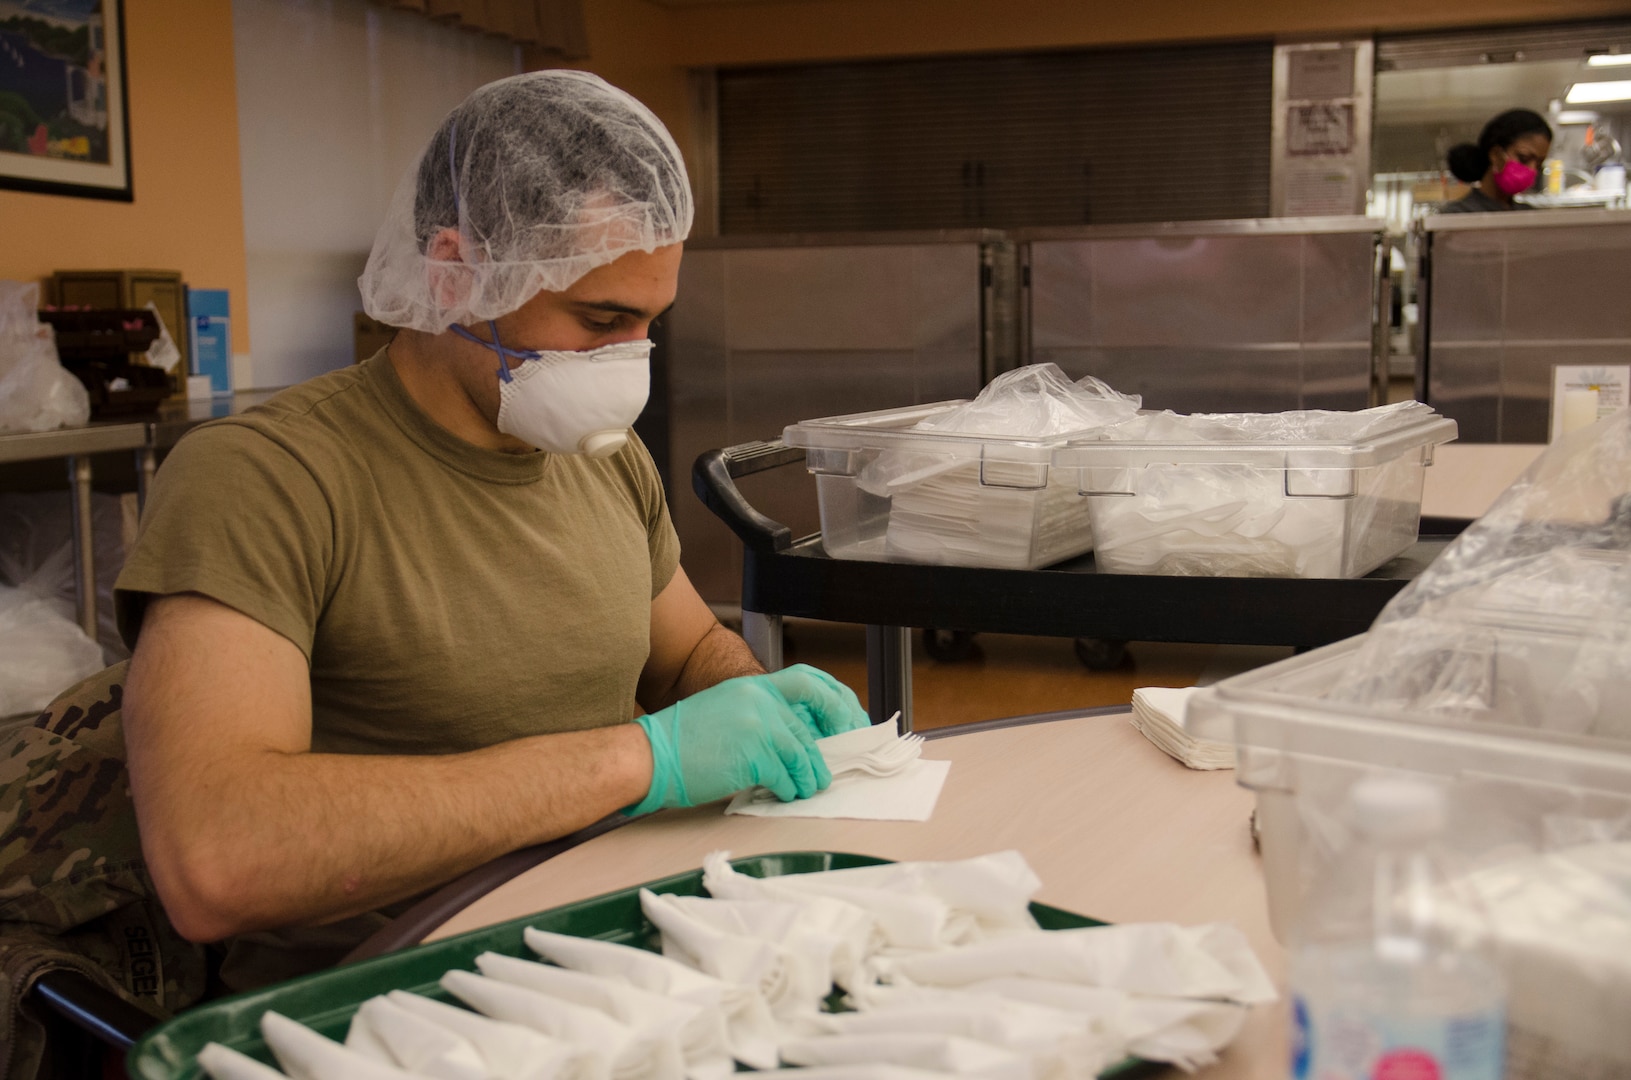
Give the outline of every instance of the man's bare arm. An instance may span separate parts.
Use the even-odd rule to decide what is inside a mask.
[[[312,754],[309,673],[304,657],[293,643],[231,608],[196,595],[157,598],[147,612],[128,680],[123,712],[132,784],[144,852],[161,899],[178,931],[194,941],[209,941],[249,930],[335,921],[415,894],[508,851],[569,833],[646,796],[653,767],[646,737],[635,724],[530,738],[448,757]]]
[[[643,707],[652,712],[730,678],[765,673],[742,638],[721,625],[680,568],[651,605],[651,654],[637,686],[637,697]]]

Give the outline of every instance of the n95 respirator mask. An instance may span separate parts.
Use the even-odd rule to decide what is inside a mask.
[[[496,327],[492,327],[494,341],[483,341],[456,324],[452,331],[499,353],[500,406],[496,424],[499,430],[543,451],[605,458],[619,451],[628,441],[628,430],[642,411],[649,394],[651,340],[621,342],[588,351],[513,350],[498,343]],[[513,369],[504,360],[505,356],[520,361]]]

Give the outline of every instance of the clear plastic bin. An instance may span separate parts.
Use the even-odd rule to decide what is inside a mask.
[[[806,450],[806,467],[816,476],[823,545],[833,558],[1034,570],[1088,552],[1093,546],[1092,526],[1074,473],[1053,468],[1053,455],[1074,439],[1089,437],[1099,428],[1040,438],[911,431],[912,426],[962,405],[961,400],[805,421],[784,429],[783,442]]]
[[[1305,890],[1349,839],[1341,808],[1351,783],[1375,769],[1401,770],[1443,783],[1450,809],[1446,844],[1503,898],[1491,911],[1510,989],[1511,1049],[1508,1077],[1631,1075],[1631,946],[1631,742],[1560,733],[1517,724],[1413,718],[1325,699],[1363,639],[1354,638],[1225,680],[1190,700],[1189,727],[1200,737],[1236,743],[1239,783],[1257,794],[1257,816],[1272,928],[1282,942],[1297,920]],[[1546,691],[1549,667],[1526,662],[1556,650],[1563,628],[1543,620],[1529,627],[1514,619],[1493,659],[1499,697],[1534,704]]]
[[[1405,550],[1417,538],[1425,468],[1432,463],[1434,447],[1456,438],[1456,422],[1432,415],[1365,440],[1350,443],[1136,442],[1116,440],[1113,428],[1102,440],[1073,445],[1054,455],[1054,465],[1075,475],[1091,519],[1097,569],[1107,573],[1206,576],[1345,578],[1362,576]]]

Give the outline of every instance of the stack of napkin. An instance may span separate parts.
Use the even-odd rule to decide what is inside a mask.
[[[1199,770],[1232,769],[1236,764],[1234,745],[1195,737],[1187,731],[1185,723],[1188,701],[1200,687],[1175,688],[1147,687],[1134,690],[1132,702],[1132,725],[1159,748],[1188,767]]]

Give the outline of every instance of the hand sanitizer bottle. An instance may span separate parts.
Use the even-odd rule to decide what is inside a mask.
[[[1490,953],[1488,924],[1476,899],[1447,872],[1434,844],[1444,829],[1446,815],[1443,792],[1426,781],[1378,776],[1361,780],[1349,794],[1349,816],[1356,838],[1313,889],[1292,944],[1292,1077],[1296,1080],[1500,1080],[1503,1071],[1505,993],[1501,975]]]

